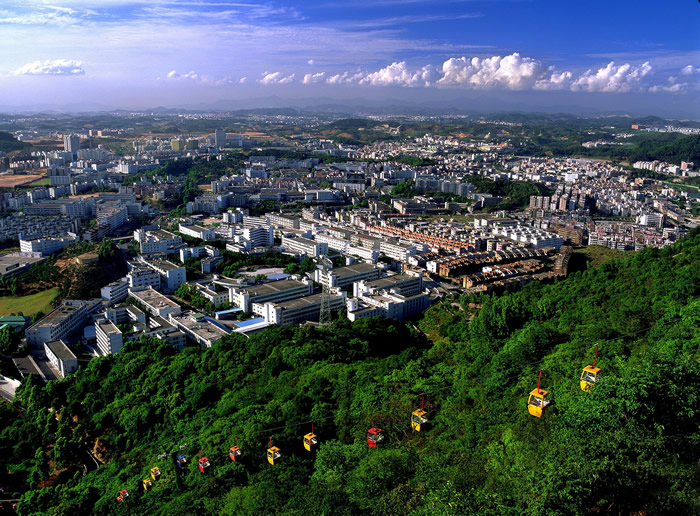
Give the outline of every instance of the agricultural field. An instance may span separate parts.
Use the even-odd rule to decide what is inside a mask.
[[[58,289],[54,288],[37,293],[25,296],[20,296],[14,297],[10,296],[6,297],[0,297],[0,316],[8,315],[21,312],[25,315],[32,315],[40,311],[47,313],[52,309],[51,303],[58,294]]]
[[[11,188],[28,183],[40,180],[45,177],[42,175],[2,175],[0,178],[0,188]]]

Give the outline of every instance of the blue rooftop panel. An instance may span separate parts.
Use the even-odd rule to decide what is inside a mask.
[[[269,275],[266,277],[270,280],[279,280],[287,278],[291,276],[289,274],[279,273],[280,274],[275,274]]]
[[[238,328],[242,328],[246,327],[265,322],[265,318],[254,318],[256,319],[252,319],[235,323],[235,324]]]

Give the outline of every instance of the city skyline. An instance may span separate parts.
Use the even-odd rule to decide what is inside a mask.
[[[5,92],[0,108],[58,108],[83,104],[86,110],[124,108],[219,106],[241,108],[251,98],[253,107],[339,102],[373,105],[387,103],[470,109],[554,110],[601,113],[609,111],[691,118],[700,116],[697,99],[700,64],[693,4],[680,4],[672,10],[653,12],[654,31],[646,30],[654,4],[643,2],[630,6],[592,2],[583,7],[563,6],[553,2],[380,0],[376,2],[275,2],[107,0],[98,7],[84,0],[69,0],[22,2],[10,0],[0,10],[0,52],[5,58],[0,70],[0,87]]]

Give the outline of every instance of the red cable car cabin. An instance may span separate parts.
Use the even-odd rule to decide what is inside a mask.
[[[201,457],[198,462],[199,464],[199,468],[202,473],[206,473],[210,467],[210,462],[208,458],[206,457]]]
[[[367,435],[367,443],[370,448],[376,448],[378,443],[382,442],[385,436],[382,429],[381,429],[374,426],[368,430]]]

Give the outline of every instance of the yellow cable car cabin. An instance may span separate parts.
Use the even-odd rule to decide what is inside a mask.
[[[316,450],[318,446],[318,439],[316,435],[312,432],[305,435],[303,439],[304,448],[308,451],[312,452]]]
[[[590,391],[591,387],[594,385],[597,379],[597,376],[601,369],[589,365],[583,368],[580,380],[580,386],[581,390],[586,391]]]
[[[280,449],[275,446],[271,446],[267,451],[267,460],[271,465],[275,465],[280,462],[281,458],[281,453]]]
[[[529,396],[528,403],[528,410],[530,414],[536,417],[541,417],[550,403],[549,398],[548,400],[549,392],[538,388],[531,391]]]
[[[155,481],[157,481],[160,477],[161,473],[158,467],[154,467],[150,469],[151,478]]]
[[[150,477],[143,480],[143,486],[145,491],[150,491],[153,485],[153,484]]]
[[[428,425],[427,412],[422,409],[416,409],[412,414],[411,419],[411,423],[412,429],[418,432],[422,430],[426,430]]]

